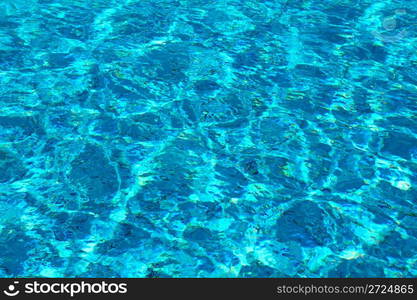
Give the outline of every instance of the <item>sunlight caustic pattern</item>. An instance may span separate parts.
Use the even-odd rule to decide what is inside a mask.
[[[416,27],[417,1],[375,0],[276,0],[269,1],[137,0],[1,0],[0,9],[0,277],[413,277],[417,276],[417,50]]]

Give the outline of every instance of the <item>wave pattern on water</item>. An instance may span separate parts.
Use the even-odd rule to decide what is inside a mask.
[[[0,4],[0,256],[0,276],[99,277],[417,277],[417,46],[416,29],[417,1],[375,0],[202,1],[198,0],[2,0]]]

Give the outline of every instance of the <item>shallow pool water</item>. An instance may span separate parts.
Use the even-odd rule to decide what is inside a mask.
[[[413,277],[417,276],[417,42],[416,30],[417,0],[277,0],[273,1],[147,0],[1,0],[0,13],[0,277]]]

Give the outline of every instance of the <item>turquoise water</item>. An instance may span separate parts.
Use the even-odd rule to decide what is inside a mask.
[[[410,277],[417,276],[417,50],[416,25],[417,1],[334,0],[277,1],[121,0],[1,0],[0,7],[0,277]]]

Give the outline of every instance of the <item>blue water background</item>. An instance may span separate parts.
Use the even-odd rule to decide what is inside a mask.
[[[416,29],[417,1],[333,0],[219,1],[199,0],[1,0],[0,5],[0,277],[30,276],[53,277],[417,277],[417,48]]]

